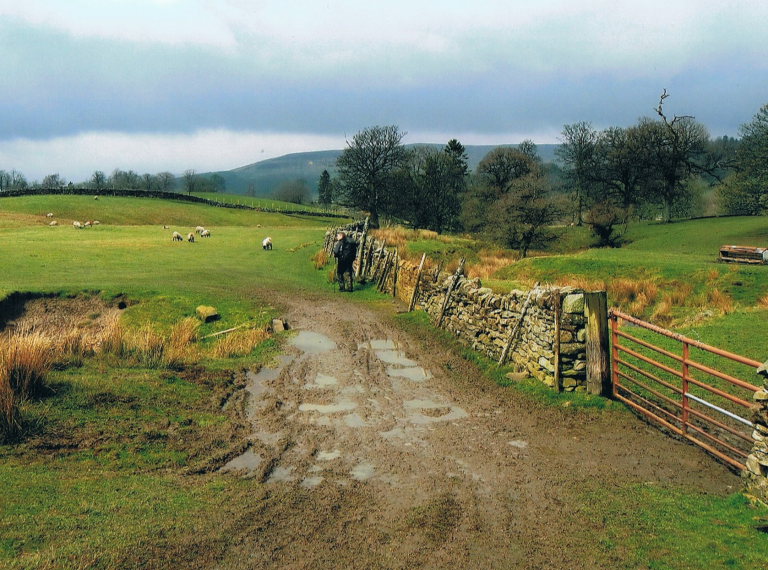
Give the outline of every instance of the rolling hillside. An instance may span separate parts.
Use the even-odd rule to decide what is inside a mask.
[[[270,196],[282,182],[304,179],[316,194],[317,184],[323,170],[328,170],[334,176],[336,160],[343,150],[338,149],[290,154],[261,161],[226,171],[204,173],[203,176],[217,174],[224,177],[227,193],[246,194],[252,189],[255,196]],[[470,169],[474,170],[482,158],[491,150],[497,146],[515,146],[513,145],[471,145],[466,147]],[[538,145],[539,154],[545,162],[554,162],[556,144]],[[442,148],[443,144],[429,144],[437,148]],[[407,145],[411,147],[421,145]]]

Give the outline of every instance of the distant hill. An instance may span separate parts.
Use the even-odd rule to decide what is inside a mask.
[[[227,193],[246,194],[252,188],[255,196],[270,196],[281,183],[298,179],[304,179],[316,195],[318,182],[323,170],[328,170],[332,177],[336,174],[336,160],[343,150],[339,149],[288,154],[275,158],[269,159],[226,171],[203,173],[204,176],[215,174],[221,175],[225,179]],[[490,151],[498,146],[517,146],[515,145],[470,145],[465,147],[468,155],[470,169],[474,170],[482,158]],[[558,145],[552,144],[536,145],[544,162],[552,162],[555,158],[555,150]],[[408,146],[430,146],[443,149],[444,144],[413,144]]]

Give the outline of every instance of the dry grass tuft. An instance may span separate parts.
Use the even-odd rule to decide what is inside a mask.
[[[105,327],[101,339],[100,348],[102,353],[116,356],[121,358],[127,355],[127,350],[125,336],[125,331],[120,320],[120,316],[116,314],[110,318]]]
[[[651,321],[660,326],[668,326],[671,324],[672,320],[671,310],[674,305],[669,297],[665,297],[662,301],[657,304],[651,316]]]
[[[671,305],[683,306],[690,303],[693,293],[693,286],[689,283],[674,281],[664,288],[667,290],[664,297]]]
[[[557,284],[561,286],[569,286],[586,291],[603,291],[607,289],[606,281],[597,279],[591,279],[584,276],[574,275],[567,275],[559,278],[558,277]]]
[[[196,342],[198,339],[199,330],[201,323],[198,319],[191,317],[187,317],[173,326],[170,335],[170,345],[177,347],[186,347]]]
[[[389,228],[382,228],[371,231],[371,235],[380,240],[386,240],[387,246],[390,248],[394,248],[403,249],[407,243],[407,239],[408,230],[400,227],[393,227]]]
[[[515,261],[508,253],[501,250],[494,251],[479,251],[480,262],[467,265],[466,273],[468,277],[473,278],[477,277],[481,279],[485,279],[493,276],[497,271],[514,263]]]
[[[228,358],[232,357],[245,356],[251,353],[254,348],[269,337],[269,333],[262,329],[248,329],[233,332],[223,336],[213,347],[211,351],[211,355],[216,358]]]
[[[4,360],[4,355],[0,351],[0,442],[4,442],[10,440],[17,433],[19,426],[19,417],[17,401],[17,397],[11,386],[10,380]]]
[[[733,300],[730,296],[716,288],[709,291],[707,295],[707,300],[710,306],[724,314],[728,314],[732,312],[733,308]]]
[[[627,309],[632,315],[640,315],[651,305],[655,303],[659,292],[657,284],[652,281],[646,279],[642,280],[635,280],[627,278],[619,278],[611,281],[608,287],[608,291],[614,303],[620,307]]]
[[[45,386],[45,378],[54,363],[54,351],[51,339],[38,333],[22,335],[14,335],[7,339],[0,348],[2,368],[0,374],[6,377],[11,389],[22,399],[41,394]]]
[[[320,249],[313,257],[313,262],[315,269],[319,270],[326,266],[329,260],[329,255],[324,249]]]
[[[760,298],[757,303],[759,307],[764,308],[768,308],[768,294]]]
[[[125,344],[127,351],[133,358],[137,364],[151,368],[160,368],[165,365],[164,354],[166,346],[166,340],[158,333],[154,329],[150,324],[146,324],[135,331],[130,332],[125,338]]]

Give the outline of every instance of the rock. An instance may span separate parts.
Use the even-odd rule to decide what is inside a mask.
[[[521,372],[510,372],[505,375],[508,379],[515,382],[519,382],[530,378],[530,374],[525,371]]]
[[[282,319],[272,319],[272,328],[273,332],[282,332],[289,329],[288,323]]]
[[[755,392],[753,396],[753,400],[757,402],[768,402],[768,391],[764,390],[759,390]]]
[[[205,306],[201,305],[196,308],[196,316],[206,323],[220,319],[220,316],[216,308],[211,306]]]
[[[583,314],[584,310],[584,295],[579,293],[580,294],[569,294],[565,296],[562,302],[562,310],[564,313],[579,314]]]

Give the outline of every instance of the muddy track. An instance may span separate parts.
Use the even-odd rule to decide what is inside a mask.
[[[583,568],[610,567],[583,538],[585,528],[596,523],[582,519],[580,492],[638,481],[687,487],[720,494],[738,489],[738,478],[694,448],[666,437],[627,414],[582,412],[544,406],[489,381],[471,365],[429,338],[414,338],[397,329],[388,315],[352,301],[347,296],[309,298],[284,298],[277,300],[297,334],[287,356],[250,378],[248,411],[254,427],[249,450],[224,468],[235,476],[246,476],[270,490],[262,506],[230,548],[219,568]]]

